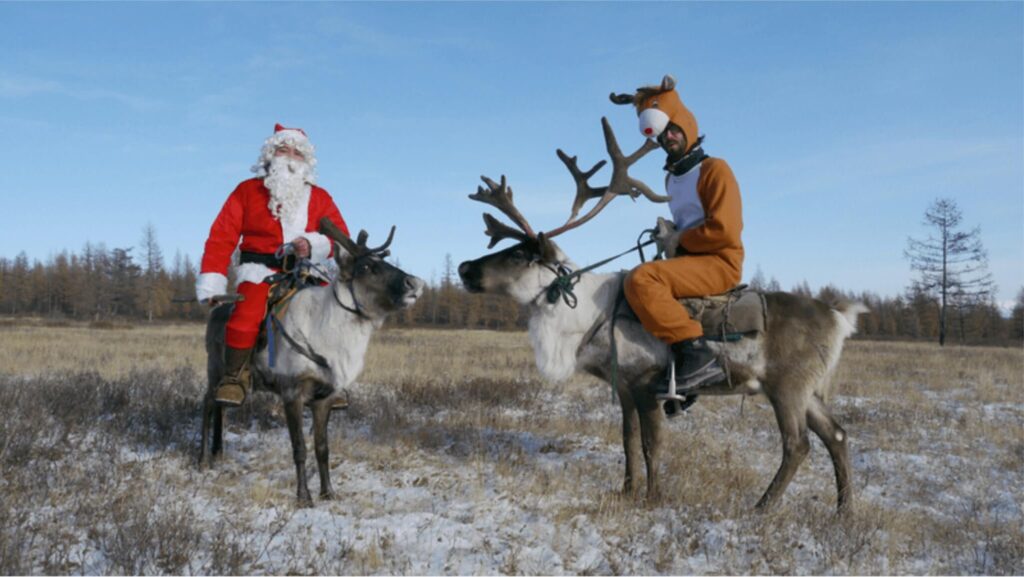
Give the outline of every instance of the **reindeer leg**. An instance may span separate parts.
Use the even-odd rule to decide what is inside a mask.
[[[219,456],[223,448],[223,426],[224,416],[223,407],[214,404],[212,408],[213,428],[213,435],[211,449],[211,460]]]
[[[803,400],[794,396],[772,396],[768,398],[773,406],[782,438],[783,454],[782,462],[776,475],[764,494],[756,505],[756,509],[765,510],[773,506],[789,484],[796,471],[809,452],[809,441],[807,432],[806,411]]]
[[[201,467],[206,463],[206,457],[210,434],[212,416],[213,402],[208,392],[204,397],[201,410],[201,439],[198,458],[198,466]]]
[[[329,449],[327,429],[331,411],[331,400],[322,400],[312,403],[315,452],[320,480],[320,498],[331,501],[335,496],[330,480]]]
[[[306,450],[304,436],[302,429],[303,403],[301,397],[284,401],[284,408],[293,450],[293,456],[296,468],[297,478],[297,495],[299,507],[307,507],[312,506],[312,500],[308,487],[305,466]]]
[[[622,415],[622,433],[625,458],[625,475],[622,493],[626,496],[636,496],[636,485],[639,474],[639,466],[642,447],[641,435],[637,433],[640,428],[640,421],[632,392],[627,385],[618,385],[618,394]]]
[[[848,453],[847,434],[834,419],[826,405],[816,396],[812,396],[807,412],[807,419],[809,427],[822,441],[828,450],[834,467],[837,486],[837,507],[840,513],[850,512],[852,504],[851,468]]]
[[[661,434],[664,417],[662,409],[654,396],[649,394],[646,388],[638,394],[637,407],[640,418],[641,435],[647,476],[647,501],[656,503],[660,498],[659,473]]]

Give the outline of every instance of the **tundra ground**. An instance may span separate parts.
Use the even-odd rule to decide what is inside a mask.
[[[857,508],[848,518],[834,516],[835,489],[829,456],[813,436],[811,453],[776,510],[760,515],[751,509],[779,465],[781,447],[771,408],[760,398],[702,398],[687,415],[668,424],[661,500],[653,504],[619,496],[623,472],[619,412],[608,385],[583,376],[559,385],[540,381],[525,333],[385,329],[374,337],[348,413],[335,414],[330,425],[331,466],[338,498],[302,510],[295,506],[295,481],[288,435],[275,397],[262,393],[230,416],[224,456],[211,468],[197,469],[199,402],[205,386],[202,326],[79,327],[0,321],[0,574],[285,574],[1024,574],[1024,350],[940,347],[929,344],[848,342],[840,368],[835,414],[850,435]],[[316,494],[315,462],[308,437],[311,488]]]

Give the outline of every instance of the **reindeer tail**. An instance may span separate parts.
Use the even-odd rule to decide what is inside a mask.
[[[842,338],[844,339],[857,332],[857,324],[858,316],[869,311],[868,307],[861,302],[851,301],[843,301],[833,305],[832,308],[837,313],[841,321],[842,332],[843,332]]]

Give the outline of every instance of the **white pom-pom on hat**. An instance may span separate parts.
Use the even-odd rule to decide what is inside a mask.
[[[656,139],[667,127],[670,121],[669,116],[664,112],[656,108],[647,108],[640,113],[638,117],[640,133],[650,139]]]

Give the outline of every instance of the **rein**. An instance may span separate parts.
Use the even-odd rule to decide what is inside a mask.
[[[642,249],[656,242],[654,237],[657,229],[646,229],[639,235],[635,246],[620,253],[587,266],[575,271],[571,270],[562,263],[557,263],[554,267],[545,263],[543,265],[558,276],[537,296],[545,295],[548,304],[555,304],[560,298],[570,308],[575,309],[578,303],[578,299],[573,291],[582,274],[590,271],[637,250],[641,263],[647,262]],[[648,240],[641,242],[645,234],[649,236]]]

